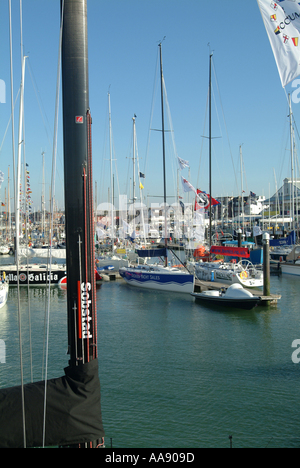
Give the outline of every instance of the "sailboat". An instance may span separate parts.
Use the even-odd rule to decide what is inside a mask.
[[[191,294],[194,290],[194,276],[187,271],[176,268],[168,267],[167,249],[166,220],[166,203],[167,199],[166,192],[166,179],[165,156],[165,141],[164,118],[164,95],[162,57],[162,43],[159,44],[160,54],[160,66],[161,88],[162,133],[163,165],[164,195],[165,217],[165,231],[164,240],[165,244],[163,249],[154,249],[138,251],[139,257],[148,258],[155,258],[164,257],[164,266],[156,264],[131,266],[127,267],[123,267],[118,270],[120,274],[127,284],[137,287],[155,290],[171,292],[179,292]]]
[[[98,372],[96,304],[96,292],[94,268],[93,217],[91,131],[91,115],[89,107],[88,77],[87,28],[87,0],[62,0],[61,5],[62,82],[63,98],[64,161],[66,226],[67,268],[68,285],[67,292],[68,342],[69,364],[63,377],[28,384],[24,384],[22,376],[20,386],[0,390],[0,447],[14,448],[25,447],[56,446],[78,448],[89,448],[104,447],[104,433],[101,414],[100,393],[100,384]]]

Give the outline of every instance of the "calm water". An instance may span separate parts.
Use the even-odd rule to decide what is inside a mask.
[[[110,437],[114,447],[184,448],[205,447],[229,447],[229,435],[233,436],[233,447],[300,447],[299,418],[299,381],[300,365],[293,364],[291,343],[300,337],[300,279],[289,277],[273,277],[271,292],[283,295],[277,307],[261,308],[244,312],[226,312],[214,310],[195,304],[191,297],[150,292],[129,287],[122,282],[105,283],[97,290],[99,356],[103,420],[106,436],[106,445],[110,445]],[[26,288],[21,288],[24,363],[25,381],[30,381],[30,363],[28,322],[28,302],[30,302],[32,328],[34,379],[39,381],[42,376],[42,365],[46,288],[31,287],[29,295]],[[16,309],[17,299],[16,288],[11,288],[7,305],[0,312],[0,338],[6,342],[6,364],[0,364],[0,388],[20,383],[18,330]],[[67,363],[66,292],[54,286],[51,290],[51,313],[49,378],[61,376]]]

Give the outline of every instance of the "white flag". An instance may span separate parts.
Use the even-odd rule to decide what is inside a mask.
[[[263,234],[263,233],[260,227],[258,226],[253,226],[253,236],[256,237]]]
[[[1,187],[1,186],[4,181],[4,174],[1,170],[0,173],[0,189]]]
[[[128,234],[129,232],[130,227],[128,223],[126,221],[122,220],[123,226],[123,230],[125,234]]]
[[[189,167],[189,162],[178,157],[178,162],[181,170],[187,167]]]
[[[193,191],[196,195],[197,193],[197,192],[195,188],[185,179],[182,176],[181,178],[184,192],[188,192]]]
[[[300,74],[300,8],[299,3],[294,0],[279,0],[275,1],[269,0],[257,0],[274,55],[283,88]]]

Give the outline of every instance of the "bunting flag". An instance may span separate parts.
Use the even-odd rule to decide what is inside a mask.
[[[299,42],[300,32],[300,6],[299,2],[288,0],[277,0],[276,2],[271,0],[257,0],[273,52],[279,73],[282,85],[284,87],[298,76],[300,75],[300,46]]]
[[[189,167],[189,162],[178,157],[178,162],[181,170],[185,168]]]
[[[182,176],[181,178],[184,192],[188,192],[193,191],[196,195],[197,193],[197,192],[195,188],[185,179]]]

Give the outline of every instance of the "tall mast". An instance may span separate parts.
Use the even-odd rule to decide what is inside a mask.
[[[135,113],[133,119],[132,117],[133,123],[133,235],[135,238],[135,231],[136,227],[135,226],[135,202],[136,196],[135,198],[136,178],[136,173],[135,175],[136,169],[135,165],[136,163],[136,129],[135,122],[136,116]]]
[[[67,293],[68,325],[68,338],[70,361],[70,367],[75,367],[97,358],[96,300],[93,210],[91,144],[91,117],[89,107],[88,65],[87,26],[87,0],[62,0],[63,12],[62,67],[63,115],[65,201],[66,235]]]
[[[294,146],[293,139],[294,141],[293,134],[293,117],[291,101],[291,96],[289,93],[289,107],[290,113],[289,111],[290,123],[290,139],[291,149],[290,147],[291,155],[291,204],[290,211],[291,221],[290,226],[293,231],[294,229],[294,214],[295,216],[294,209]]]
[[[110,155],[110,182],[111,190],[110,188],[111,196],[111,245],[112,255],[114,252],[114,195],[113,178],[113,174],[112,153],[112,136],[111,115],[111,108],[110,97],[110,93],[108,93],[109,116],[109,133]]]
[[[44,156],[45,152],[42,152],[42,191],[41,204],[42,222],[42,229],[43,239],[45,239],[45,182],[44,165],[45,161]]]
[[[211,173],[212,169],[211,165],[212,141],[212,101],[211,78],[211,71],[212,65],[211,67],[213,53],[210,54],[209,73],[209,193],[210,197],[209,202],[209,208],[210,212],[209,217],[209,245],[211,248],[212,242],[212,206],[211,202],[212,198],[212,175]]]
[[[164,93],[163,76],[162,53],[162,45],[160,42],[159,46],[160,50],[160,66],[161,88],[161,102],[162,124],[162,137],[163,159],[163,173],[164,195],[164,202],[165,224],[165,231],[164,235],[165,241],[165,248],[167,248],[167,222],[166,215],[167,207],[166,184],[166,177],[165,154],[165,140],[164,117]],[[166,252],[165,261],[165,266],[167,266],[167,254]]]
[[[242,151],[242,147],[240,144],[240,158],[241,176],[241,201],[242,207],[241,205],[242,219],[242,231],[244,234],[244,199],[243,192],[244,194],[243,185],[243,160]]]

